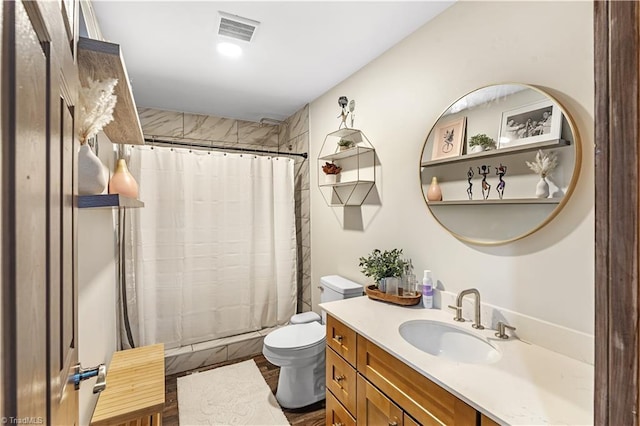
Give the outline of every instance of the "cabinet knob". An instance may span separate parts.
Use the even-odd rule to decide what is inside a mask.
[[[398,426],[398,422],[394,420],[392,421],[393,420],[389,420],[388,425],[391,426]]]
[[[344,426],[344,424],[342,423],[333,423],[332,426]]]
[[[342,343],[343,337],[342,335],[335,335],[334,338],[336,340],[341,343]]]
[[[344,375],[340,375],[336,377],[335,376],[334,380],[340,387],[342,390],[342,386],[341,382],[345,379],[345,377]]]

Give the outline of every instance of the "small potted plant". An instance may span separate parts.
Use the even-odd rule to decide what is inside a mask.
[[[342,168],[336,164],[332,162],[326,162],[322,167],[322,169],[325,174],[325,182],[329,184],[333,184],[337,183],[339,173],[341,172]]]
[[[338,147],[339,147],[339,151],[342,151],[347,150],[355,146],[355,143],[351,140],[344,139],[340,139],[337,143]]]
[[[381,250],[376,249],[366,257],[359,257],[359,266],[362,268],[361,271],[365,276],[373,278],[379,290],[385,292],[387,291],[386,284],[384,279],[394,277],[401,277],[405,267],[409,263],[402,258],[402,249],[394,249],[382,252]]]
[[[471,153],[481,152],[497,148],[494,140],[485,134],[479,134],[472,136],[469,140],[469,145]]]

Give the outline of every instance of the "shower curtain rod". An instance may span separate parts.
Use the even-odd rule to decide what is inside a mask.
[[[308,153],[304,152],[305,153],[277,152],[257,149],[228,147],[184,142],[176,141],[169,141],[150,138],[144,138],[145,142],[152,144],[150,145],[159,144],[169,146],[175,146],[191,148],[198,148],[234,151],[265,154],[276,155],[299,156],[304,158],[308,158]]]

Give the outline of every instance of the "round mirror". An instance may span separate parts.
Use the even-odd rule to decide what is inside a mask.
[[[497,245],[520,239],[536,231],[553,219],[566,203],[574,188],[578,177],[581,158],[580,141],[572,119],[556,99],[536,87],[520,84],[503,84],[485,87],[474,91],[457,100],[440,116],[431,130],[423,146],[420,169],[423,195],[429,209],[439,223],[459,239],[476,244]]]

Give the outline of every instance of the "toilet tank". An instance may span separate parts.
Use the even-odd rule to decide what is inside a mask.
[[[344,299],[361,296],[363,295],[363,286],[338,275],[322,276],[320,282],[321,296],[320,301],[321,303]],[[322,323],[326,325],[326,313],[323,309],[322,314]]]
[[[325,276],[320,278],[321,293],[321,297],[320,301],[321,303],[361,296],[363,293],[363,286],[338,275],[331,275],[329,276]]]

